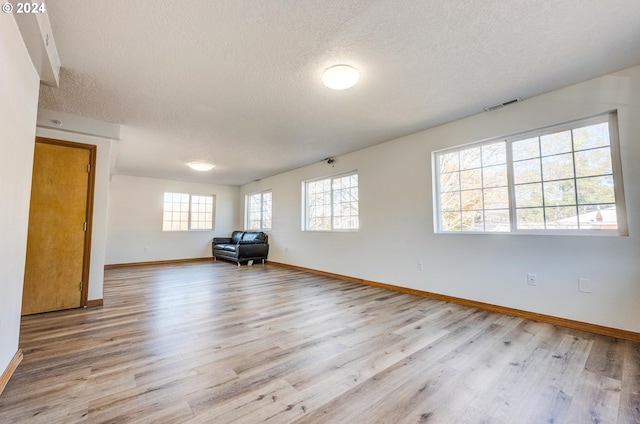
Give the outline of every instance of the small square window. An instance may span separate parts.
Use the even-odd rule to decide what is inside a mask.
[[[304,182],[305,216],[305,231],[327,231],[342,230],[351,231],[359,229],[359,211],[358,202],[359,198],[358,177],[357,173],[335,176]]]

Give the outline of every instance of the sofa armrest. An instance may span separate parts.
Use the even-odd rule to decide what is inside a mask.
[[[251,244],[243,244],[238,247],[238,259],[241,260],[245,258],[259,257],[266,258],[268,254],[269,249],[269,245],[264,243],[255,243]]]
[[[221,238],[215,237],[217,238],[213,238],[212,242],[214,245],[217,244],[230,244],[231,242],[231,238]]]

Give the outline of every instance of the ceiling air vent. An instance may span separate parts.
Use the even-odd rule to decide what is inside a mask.
[[[518,97],[495,105],[484,107],[483,110],[487,112],[495,110],[512,104],[517,103],[522,101],[522,97]]]

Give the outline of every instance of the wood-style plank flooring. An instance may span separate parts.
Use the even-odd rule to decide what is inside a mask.
[[[172,423],[518,423],[640,423],[640,344],[568,329],[270,265],[238,266],[223,261],[121,268],[106,271],[104,307],[23,317],[20,346],[25,357],[0,398],[0,423]]]

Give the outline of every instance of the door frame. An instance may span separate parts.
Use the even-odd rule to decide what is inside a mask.
[[[95,186],[95,171],[97,152],[97,146],[90,144],[80,143],[42,137],[36,136],[35,141],[37,143],[56,145],[66,147],[84,149],[89,151],[89,168],[88,176],[86,214],[85,220],[87,224],[84,239],[84,248],[82,274],[82,285],[80,307],[87,307],[88,301],[88,296],[90,269],[91,250],[93,219],[93,213]]]

